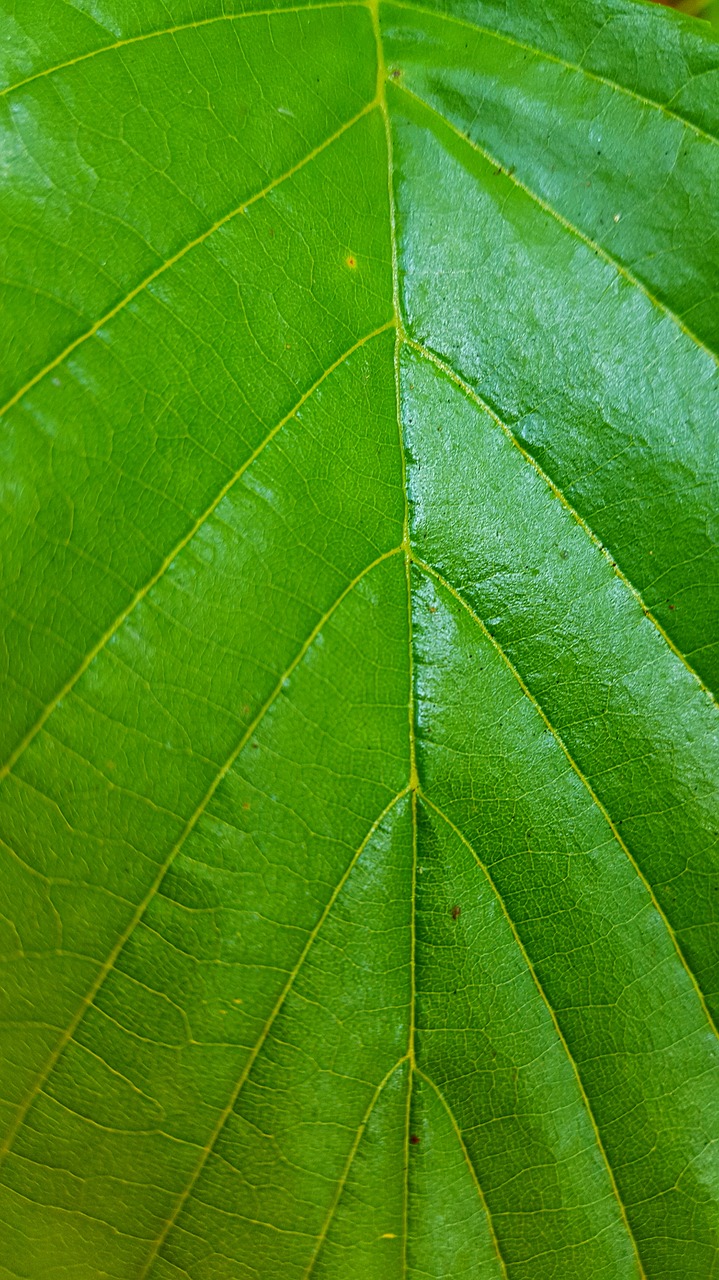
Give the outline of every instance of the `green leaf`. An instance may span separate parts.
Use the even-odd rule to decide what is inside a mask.
[[[0,1280],[708,1280],[719,1275],[719,876],[719,478],[717,436],[719,337],[719,43],[706,26],[632,0],[311,4],[224,12],[221,0],[12,0],[2,21],[2,583],[0,1202]]]

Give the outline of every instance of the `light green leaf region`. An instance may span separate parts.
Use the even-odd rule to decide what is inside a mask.
[[[0,873],[0,1280],[715,1280],[719,1275],[719,802],[719,449],[719,44],[704,26],[629,0],[448,0],[223,8],[222,0],[5,0],[2,24],[2,457]]]

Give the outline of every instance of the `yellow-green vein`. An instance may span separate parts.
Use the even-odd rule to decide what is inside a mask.
[[[682,967],[693,987],[709,1026],[715,1034],[719,1033],[698,982],[684,955],[672,926],[656,897],[654,890],[639,866],[602,801],[581,769],[561,736],[505,651],[464,597],[432,566],[415,556],[414,561],[418,568],[436,580],[464,609],[489,641],[517,682],[522,691],[558,744],[569,764],[604,819],[615,840],[627,858],[645,889],[655,910],[662,921]]]
[[[374,568],[403,551],[401,546],[383,553],[351,580],[319,620],[288,666],[279,678],[272,691],[219,770],[160,867],[144,898],[137,907],[82,1000],[73,1018],[54,1048],[10,1126],[0,1149],[0,1163],[7,1156],[33,1102],[42,1089],[68,1043],[72,1038],[85,1013],[89,1009],[131,935],[141,920],[163,881],[176,856],[195,827],[222,782],[270,708],[283,690],[285,683],[300,663],[329,620],[345,599]]]
[[[337,1186],[336,1192],[319,1233],[308,1265],[302,1280],[309,1280],[320,1254],[343,1194],[351,1168],[363,1135],[371,1115],[382,1092],[392,1076],[402,1064],[408,1061],[407,1054],[395,1063],[380,1082],[375,1090],[358,1127]]]
[[[434,352],[423,344],[404,335],[407,345],[445,374],[474,404],[490,417],[525,460],[534,470],[567,512],[597,548],[615,575],[635,598],[644,615],[659,633],[666,644],[686,669],[715,708],[719,711],[719,704],[713,692],[704,682],[646,604],[641,594],[614,559],[610,551],[602,542],[583,517],[572,505],[561,490],[514,434],[511,429],[479,394],[448,364]]]
[[[139,1280],[145,1280],[189,1197],[233,1109],[275,1021],[298,975],[311,948],[351,873],[372,837],[397,803],[408,793],[409,787],[397,793],[374,821],[347,866],[307,939],[298,959],[282,989],[225,1107],[220,1114],[208,1141],[202,1149],[198,1160],[182,1193],[178,1198],[172,1212],[155,1241],[140,1273]]]
[[[418,1066],[415,1073],[432,1088],[445,1110],[461,1149],[468,1168],[484,1213],[492,1242],[503,1276],[508,1280],[508,1275],[505,1261],[501,1251],[490,1211],[475,1168],[467,1148],[460,1128],[452,1110],[442,1092],[433,1080]]]
[[[200,29],[222,22],[233,22],[251,18],[269,17],[286,14],[302,14],[312,11],[364,6],[365,0],[326,0],[326,3],[310,3],[303,5],[258,9],[232,13],[222,13],[210,17],[121,38],[109,44],[97,47],[77,56],[34,73],[0,90],[0,99],[29,84],[90,60],[100,55],[132,46],[151,39],[180,34],[185,31]]]
[[[438,120],[465,145],[479,155],[495,169],[500,168],[511,183],[571,235],[578,239],[595,255],[602,259],[630,284],[641,292],[653,306],[665,315],[700,349],[705,352],[715,364],[719,364],[719,354],[705,344],[670,307],[655,295],[646,284],[618,259],[574,224],[518,177],[513,169],[504,168],[496,156],[464,133],[431,104],[398,81],[397,87],[404,95]]]
[[[675,120],[701,137],[716,145],[719,141],[718,137],[661,102],[639,93],[617,82],[541,48],[527,43],[496,29],[478,24],[453,14],[403,0],[390,0],[392,6],[443,20],[490,37],[525,52],[546,60],[622,94]],[[657,21],[663,20],[657,15]]]
[[[64,348],[57,356],[38,371],[21,387],[10,398],[0,409],[0,418],[16,404],[37,384],[85,342],[93,337],[156,280],[211,236],[253,205],[267,196],[272,190],[292,177],[342,136],[378,105],[374,99],[365,105],[362,109],[282,174],[270,181],[265,187],[244,200],[163,262],[127,293],[119,302]]]
[[[438,805],[421,792],[421,800],[447,824],[471,854],[489,883],[537,990],[550,1016],[557,1036],[571,1065],[583,1103],[593,1130],[596,1142],[604,1162],[613,1192],[617,1202],[624,1225],[633,1246],[641,1280],[647,1280],[643,1267],[637,1243],[631,1228],[625,1207],[618,1188],[612,1167],[609,1160],[577,1065],[562,1031],[555,1012],[546,994],[502,897],[488,868],[480,858],[467,838]]]
[[[40,731],[59,704],[70,692],[95,659],[138,605],[160,581],[176,558],[187,546],[215,511],[222,501],[275,437],[294,417],[325,380],[359,349],[374,338],[394,327],[394,319],[362,337],[332,363],[302,395],[289,412],[275,424],[256,448],[226,482],[215,497],[182,537],[167,554],[156,571],[135,593],[129,602],[85,656],[75,671],[46,706],[0,769],[0,783],[5,778]]]
[[[376,45],[377,67],[377,98],[384,119],[387,161],[387,185],[392,273],[393,306],[396,329],[394,361],[395,399],[404,506],[403,537],[407,601],[408,683],[408,729],[410,752],[410,788],[412,799],[412,837],[410,977],[411,982],[410,1019],[407,1054],[409,1063],[404,1143],[404,1164],[402,1266],[403,1275],[407,1274],[410,1147],[410,1119],[413,1073],[415,1062],[416,948],[417,803],[418,776],[415,727],[414,688],[414,655],[412,611],[410,518],[406,460],[401,410],[400,351],[405,334],[400,302],[398,253],[393,174],[393,146],[391,125],[386,98],[386,69],[379,17],[379,0],[369,0]]]

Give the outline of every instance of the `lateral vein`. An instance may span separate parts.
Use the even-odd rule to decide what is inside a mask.
[[[372,824],[345,870],[308,938],[293,969],[287,979],[238,1080],[227,1104],[221,1113],[209,1139],[203,1148],[186,1186],[176,1203],[171,1214],[157,1238],[139,1276],[139,1280],[146,1280],[166,1240],[174,1226],[198,1179],[237,1101],[276,1019],[282,1008],[311,948],[351,873],[372,837],[393,808],[408,792],[408,787],[396,794]],[[398,1062],[379,1085],[376,1096],[399,1064]],[[358,1146],[361,1135],[360,1131],[355,1142]],[[314,1263],[314,1257],[311,1262],[310,1271]]]
[[[292,420],[323,382],[353,354],[374,338],[394,327],[394,319],[361,338],[331,364],[302,395],[289,412],[274,426],[250,455],[228,480],[186,533],[165,557],[157,570],[136,592],[130,601],[83,659],[76,670],[48,704],[0,769],[0,783],[11,772],[19,759],[43,727],[59,704],[72,690],[78,681],[134,610],[163,577],[177,556],[186,548],[223,500],[284,426]]]
[[[0,90],[0,99],[24,86],[92,59],[99,55],[118,50],[156,38],[211,26],[221,22],[233,22],[249,18],[264,17],[287,14],[302,14],[309,11],[355,7],[362,7],[366,0],[327,0],[327,3],[311,3],[304,5],[249,10],[233,13],[218,14],[208,18],[146,32],[117,40],[107,45],[103,45],[72,58],[36,72]]]
[[[562,1031],[555,1012],[540,981],[511,916],[487,866],[479,857],[469,840],[441,808],[422,792],[422,800],[448,825],[472,855],[488,882],[511,931],[536,988],[548,1012],[572,1070],[613,1190],[625,1228],[633,1245],[641,1280],[647,1280],[639,1252],[638,1245],[628,1219],[627,1212],[619,1191],[615,1176],[601,1137],[599,1129],[577,1065]]]
[[[719,143],[719,137],[657,100],[641,94],[609,78],[589,70],[578,63],[574,63],[537,46],[529,44],[496,29],[478,24],[448,13],[439,11],[417,3],[410,3],[405,0],[389,0],[392,6],[414,12],[418,12],[487,35],[522,51],[547,60],[625,95],[674,119],[703,138],[714,144]]]
[[[409,1058],[406,1054],[394,1064],[377,1086],[359,1125],[338,1184],[336,1192],[316,1241],[310,1261],[304,1275],[303,1280],[310,1280],[343,1194],[351,1168],[369,1119],[382,1092],[393,1075]]]
[[[362,570],[344,589],[317,623],[230,754],[215,775],[210,785],[163,862],[144,898],[137,907],[125,929],[119,937],[82,1000],[73,1018],[54,1048],[8,1130],[0,1150],[0,1165],[8,1154],[34,1100],[39,1094],[112,969],[134,930],[141,921],[178,853],[202,816],[215,793],[265,716],[282,691],[286,681],[296,669],[326,624],[345,599],[373,569],[402,551],[401,546],[385,552]]]
[[[551,722],[543,708],[528,686],[502,646],[490,632],[483,621],[455,587],[431,565],[415,557],[414,562],[420,569],[433,578],[462,606],[492,645],[517,682],[524,695],[533,706],[556,741],[568,762],[607,824],[616,842],[624,853],[644,887],[654,908],[662,921],[682,967],[693,987],[708,1023],[714,1034],[719,1035],[717,1028],[697,979],[689,965],[670,922],[659,902],[651,885],[627,845],[608,811],[574,758],[559,732]]]
[[[612,557],[611,553],[585,519],[569,501],[564,493],[517,438],[511,429],[480,395],[447,363],[433,351],[420,342],[405,336],[404,341],[420,355],[433,364],[452,380],[461,391],[495,422],[510,442],[535,471],[568,513],[583,530],[610,566],[614,574],[624,585],[636,600],[646,617],[662,637],[666,644],[690,674],[713,706],[719,711],[719,704],[714,694],[669,635],[645,602],[639,590],[626,575]]]
[[[157,279],[210,237],[294,175],[335,142],[375,108],[379,104],[374,100],[366,104],[362,109],[282,174],[268,183],[264,188],[246,199],[216,221],[208,228],[159,265],[88,329],[66,346],[64,350],[23,384],[0,409],[0,418],[16,404],[35,386],[85,342],[94,336]]]
[[[617,258],[573,223],[517,176],[511,169],[507,169],[490,151],[465,134],[430,103],[398,81],[396,86],[404,95],[420,105],[425,110],[436,118],[466,146],[480,155],[495,168],[501,168],[508,180],[567,231],[571,235],[578,239],[594,254],[602,259],[630,284],[641,292],[655,308],[668,317],[685,335],[717,365],[719,361],[719,354],[702,341],[672,309],[651,291],[648,286]]]
[[[417,1067],[416,1072],[434,1091],[444,1108],[450,1120],[472,1178],[479,1199],[484,1212],[495,1252],[505,1279],[509,1280],[506,1264],[500,1248],[493,1222],[492,1216],[475,1167],[465,1143],[463,1135],[455,1116],[443,1093],[434,1081],[421,1069]],[[422,798],[426,800],[422,792]]]

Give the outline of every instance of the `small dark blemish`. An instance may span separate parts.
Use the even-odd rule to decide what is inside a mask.
[[[451,910],[452,919],[456,921],[461,913],[461,907],[458,905],[454,905]]]
[[[410,1137],[410,1143],[413,1145],[418,1145],[420,1141],[419,1137],[413,1133]]]

